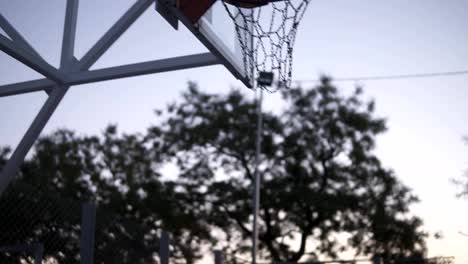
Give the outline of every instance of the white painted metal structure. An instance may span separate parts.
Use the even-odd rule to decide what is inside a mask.
[[[233,75],[244,83],[249,88],[255,85],[253,81],[248,79],[249,74],[244,62],[233,24],[225,25],[232,22],[224,12],[222,3],[218,1],[201,19],[196,26],[189,22],[175,7],[175,0],[138,0],[118,20],[88,51],[79,61],[74,55],[76,30],[79,0],[67,0],[60,66],[56,68],[49,64],[7,20],[0,12],[0,26],[10,38],[0,34],[0,50],[44,76],[46,78],[0,86],[0,97],[9,96],[40,91],[44,91],[48,94],[48,98],[38,113],[0,174],[0,195],[14,178],[18,171],[20,165],[68,90],[74,85],[84,84],[116,79],[192,68],[219,64],[223,64]],[[177,28],[179,20],[191,31],[210,52],[170,58],[94,70],[89,70],[99,59],[154,2],[158,11],[173,27]],[[253,208],[254,219],[252,239],[252,263],[256,264],[257,238],[257,223],[260,194],[260,177],[258,169],[261,137],[261,90],[258,109],[258,129],[257,134],[255,179],[253,189]],[[91,260],[92,250],[83,253]],[[221,257],[217,256],[216,261],[221,263]],[[168,255],[165,250],[161,255]]]
[[[0,174],[0,194],[2,193],[18,172],[18,168],[70,87],[76,85],[136,76],[221,64],[225,65],[235,76],[250,87],[250,82],[246,79],[238,57],[235,57],[235,48],[224,47],[225,40],[216,39],[217,35],[209,25],[214,17],[212,12],[202,20],[205,26],[196,28],[185,21],[181,20],[209,50],[209,52],[118,66],[95,70],[89,70],[99,59],[119,38],[156,0],[137,0],[81,58],[77,59],[74,55],[74,50],[79,0],[67,0],[60,66],[56,68],[44,60],[41,56],[0,12],[0,27],[9,37],[0,34],[0,50],[44,76],[45,78],[5,85],[0,86],[0,97],[43,91],[47,93],[48,97]]]
[[[238,79],[244,83],[247,87],[252,88],[253,82],[249,78],[251,75],[244,62],[244,58],[239,41],[234,21],[229,16],[221,0],[215,2],[211,8],[200,19],[195,25],[191,22],[185,16],[177,7],[176,0],[156,0],[157,8],[158,12],[177,30],[179,21],[197,37],[199,41],[205,45],[211,52],[219,58],[227,69]]]

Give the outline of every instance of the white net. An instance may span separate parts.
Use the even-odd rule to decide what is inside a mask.
[[[255,1],[249,0],[230,0],[229,3],[223,1],[226,10],[232,20],[234,21],[238,40],[242,50],[243,61],[248,77],[254,81],[259,72],[272,72],[275,76],[275,83],[274,88],[270,87],[260,87],[271,92],[280,89],[286,89],[290,87],[292,79],[293,51],[298,27],[311,0],[272,0],[269,4],[254,8],[249,9],[238,7],[246,3],[255,3]]]

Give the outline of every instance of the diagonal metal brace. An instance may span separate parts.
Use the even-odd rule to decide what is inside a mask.
[[[29,67],[48,78],[60,84],[62,84],[66,82],[65,74],[55,68],[46,62],[27,51],[23,48],[17,46],[10,40],[4,36],[0,34],[0,50],[4,51],[7,54]]]
[[[87,70],[97,61],[126,30],[130,27],[153,2],[153,0],[138,0],[100,39],[96,43],[82,58],[77,66],[77,70]]]
[[[100,69],[90,71],[69,73],[69,77],[65,85],[76,85],[111,80],[122,78],[139,76],[144,75],[179,70],[215,65],[222,63],[217,57],[210,53],[202,53],[200,54],[196,54],[157,60],[146,62],[131,64]],[[55,86],[54,82],[47,79],[38,79],[24,82],[0,86],[0,97],[8,96],[44,90],[48,92]]]
[[[8,185],[15,176],[21,163],[23,162],[24,158],[31,148],[50,118],[68,90],[68,87],[64,86],[57,86],[53,91],[35,118],[31,125],[8,161],[1,172],[0,177],[0,195],[5,190]]]
[[[0,15],[0,26],[8,35],[13,41],[13,42],[31,53],[35,56],[43,61],[45,60],[40,56],[40,55],[27,41],[9,22],[1,13]]]

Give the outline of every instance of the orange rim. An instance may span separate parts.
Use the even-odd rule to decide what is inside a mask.
[[[268,0],[224,0],[224,2],[225,2],[232,5],[243,8],[255,8],[260,7],[266,5],[272,1]]]

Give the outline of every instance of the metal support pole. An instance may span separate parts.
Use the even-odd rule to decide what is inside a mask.
[[[215,250],[214,253],[214,260],[215,264],[222,264],[223,262],[223,256],[222,251],[218,250]]]
[[[64,86],[57,86],[52,92],[35,118],[10,158],[3,169],[0,175],[0,194],[3,192],[11,181],[16,175],[20,165],[24,160],[24,159],[50,118],[68,90],[68,87]]]
[[[164,231],[162,231],[160,239],[159,254],[160,260],[160,264],[169,264],[169,258],[170,250],[169,246],[170,242],[170,238],[168,233]]]
[[[258,222],[260,202],[260,191],[261,177],[259,169],[260,161],[261,148],[263,128],[262,112],[263,94],[263,89],[257,89],[260,91],[254,90],[257,94],[257,131],[256,135],[255,158],[254,185],[253,192],[253,222],[252,243],[253,241],[252,250],[252,263],[256,264],[257,253],[258,243]]]
[[[260,202],[260,186],[261,182],[260,179],[261,175],[259,170],[262,138],[263,130],[262,110],[263,96],[263,88],[258,89],[258,84],[256,78],[256,64],[257,66],[256,56],[252,56],[253,64],[251,71],[252,87],[256,94],[257,104],[257,128],[256,135],[255,158],[254,183],[253,194],[253,220],[252,243],[252,264],[257,264],[258,234],[258,222]],[[255,39],[253,36],[251,39],[251,49],[255,48]],[[251,18],[253,22],[254,11],[251,11]]]
[[[80,264],[92,264],[94,257],[94,246],[95,232],[96,212],[96,208],[94,204],[90,203],[82,204],[81,226],[80,249]]]

